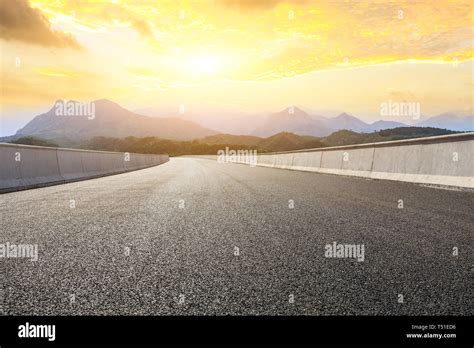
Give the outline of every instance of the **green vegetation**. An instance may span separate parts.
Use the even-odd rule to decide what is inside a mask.
[[[255,146],[244,145],[214,144],[210,144],[202,143],[198,140],[190,141],[178,141],[162,139],[154,137],[137,138],[135,137],[120,138],[100,137],[95,137],[85,144],[83,148],[95,150],[125,152],[159,154],[166,153],[172,156],[186,155],[203,154],[216,154],[218,150],[223,149],[227,146],[234,149],[256,149]]]
[[[9,142],[14,144],[31,145],[38,146],[53,147],[59,147],[59,145],[55,143],[43,139],[30,136],[25,136],[27,137],[22,137],[11,141]]]
[[[320,139],[327,146],[337,146],[359,144],[376,142],[400,140],[413,138],[417,138],[431,136],[443,135],[459,133],[459,132],[436,128],[426,127],[401,127],[397,128],[383,130],[371,133],[358,133],[347,130],[342,130],[335,132],[328,136]]]
[[[415,138],[458,133],[458,132],[435,128],[417,127],[402,127],[370,133],[358,133],[346,130],[337,131],[326,137],[302,136],[287,132],[282,132],[267,138],[262,138],[254,136],[241,136],[225,134],[219,134],[192,141],[182,141],[170,140],[154,137],[133,137],[119,138],[99,136],[93,138],[88,141],[75,144],[66,143],[68,146],[92,150],[157,154],[166,153],[171,156],[188,155],[211,155],[216,154],[218,150],[223,150],[227,147],[236,150],[256,150],[260,153],[287,151],[334,146],[348,145]],[[58,147],[57,143],[33,137],[23,137],[9,142],[20,144],[43,146]],[[60,142],[60,146],[65,146],[64,142]]]
[[[302,136],[287,132],[283,132],[264,139],[258,143],[258,145],[261,151],[259,152],[270,152],[287,151],[304,149],[324,147],[325,145],[319,138],[312,136]]]

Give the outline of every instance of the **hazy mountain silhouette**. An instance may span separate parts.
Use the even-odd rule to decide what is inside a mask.
[[[400,122],[380,120],[373,123],[369,125],[370,131],[378,131],[380,130],[389,129],[409,126],[405,124]]]
[[[464,117],[459,116],[451,112],[445,113],[429,118],[418,123],[417,126],[428,127],[433,127],[453,130],[460,131],[474,131],[474,115],[471,115]]]
[[[349,130],[361,133],[366,133],[389,128],[406,127],[403,123],[391,121],[378,121],[371,124],[365,122],[356,117],[343,112],[336,117],[330,118],[318,115],[311,115],[299,108],[294,107],[291,114],[289,108],[279,112],[269,115],[264,123],[257,127],[252,134],[263,136],[267,136],[281,132],[290,132],[301,135],[321,136],[325,136],[339,130]]]
[[[370,125],[359,119],[353,116],[346,113],[342,113],[334,118],[328,119],[329,125],[332,130],[343,130],[341,129],[351,130],[357,132],[366,132],[370,130]]]
[[[310,115],[299,107],[288,108],[267,116],[255,117],[247,116],[240,119],[235,115],[223,118],[223,122],[228,120],[226,133],[239,134],[231,131],[239,122],[243,123],[248,131],[239,133],[252,135],[241,136],[226,134],[209,129],[197,123],[199,115],[183,115],[187,120],[171,115],[167,117],[154,117],[144,116],[130,111],[109,100],[103,99],[93,102],[95,106],[95,117],[91,119],[84,116],[57,116],[55,106],[43,114],[36,116],[13,136],[3,137],[0,141],[9,141],[23,137],[36,137],[47,140],[51,140],[63,146],[69,146],[97,136],[120,138],[131,136],[140,137],[156,137],[173,140],[192,140],[205,138],[210,143],[263,145],[257,136],[266,138],[276,135],[280,136],[276,139],[282,142],[282,146],[269,146],[269,148],[293,148],[292,142],[299,143],[293,138],[290,142],[288,132],[294,135],[323,137],[340,130],[347,130],[359,133],[365,133],[408,126],[400,122],[379,120],[371,124],[365,122],[354,116],[344,113],[332,118],[316,115]],[[473,131],[473,116],[461,117],[454,113],[445,113],[419,122],[416,126],[439,128],[462,131]],[[217,119],[215,115],[208,115],[209,120]],[[305,139],[304,142],[311,141],[315,139]],[[241,132],[243,127],[237,127]]]
[[[325,120],[311,116],[301,109],[297,107],[292,108],[287,108],[279,112],[267,116],[266,120],[253,131],[252,134],[260,136],[270,136],[282,132],[290,132],[302,135],[322,136],[331,133],[332,129],[326,125]]]
[[[250,135],[256,127],[265,121],[266,113],[246,113],[239,110],[230,110],[217,107],[211,108],[203,106],[201,109],[186,109],[184,113],[180,113],[174,107],[155,107],[143,108],[135,110],[138,114],[155,117],[175,117],[194,122],[206,128],[212,129],[222,133],[228,133],[238,135]]]
[[[154,136],[166,139],[181,140],[190,140],[207,136],[218,133],[193,122],[172,117],[168,118],[156,118],[140,115],[130,111],[109,100],[103,99],[93,102],[95,106],[95,118],[80,116],[57,116],[55,107],[43,114],[37,116],[17,132],[15,136],[36,136],[45,139],[65,139],[74,140],[87,139],[97,136],[120,137],[135,136],[139,137]]]
[[[269,114],[248,114],[238,111],[230,111],[215,109],[197,110],[180,115],[176,115],[176,110],[161,108],[148,108],[142,109],[137,113],[153,116],[169,115],[191,121],[224,134],[247,135],[266,137],[283,132],[290,132],[301,135],[326,136],[339,130],[348,130],[363,133],[368,133],[388,129],[412,126],[434,127],[460,131],[473,130],[473,116],[462,117],[460,112],[445,113],[414,124],[412,119],[409,124],[396,121],[380,120],[371,123],[365,122],[357,117],[344,112],[326,111],[334,117],[327,117],[327,113],[314,111],[304,107],[293,107]]]

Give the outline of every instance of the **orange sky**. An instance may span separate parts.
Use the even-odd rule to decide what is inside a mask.
[[[432,114],[452,110],[472,109],[473,33],[473,1],[347,1],[209,0],[167,1],[33,0],[3,0],[0,5],[2,80],[1,104],[3,121],[33,116],[59,98],[86,101],[107,97],[129,108],[168,105],[188,105],[187,111],[202,104],[212,107],[232,108],[250,112],[274,111],[293,104],[315,109],[338,109],[358,114],[363,118],[375,117],[380,102],[399,99],[418,101],[425,113]]]

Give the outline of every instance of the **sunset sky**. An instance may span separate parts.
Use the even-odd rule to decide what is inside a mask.
[[[472,1],[343,1],[213,0],[167,1],[33,0],[0,0],[1,87],[2,135],[12,134],[34,116],[49,109],[56,99],[73,99],[83,101],[108,98],[130,109],[149,107],[178,107],[185,104],[187,110],[229,110],[256,113],[277,111],[289,105],[298,105],[314,110],[339,110],[348,112],[368,121],[380,119],[378,112],[381,103],[388,100],[420,102],[422,114],[429,116],[448,111],[467,111],[472,110],[474,33]]]

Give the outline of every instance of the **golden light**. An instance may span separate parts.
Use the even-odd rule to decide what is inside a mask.
[[[212,76],[216,75],[221,72],[224,66],[222,57],[218,57],[217,55],[209,54],[199,54],[190,56],[186,60],[186,67],[189,73],[194,75],[205,76]]]

